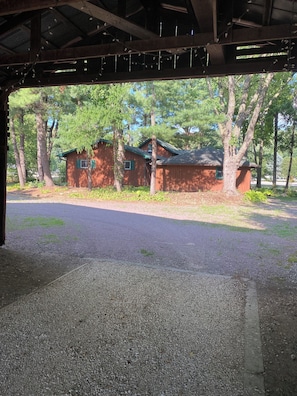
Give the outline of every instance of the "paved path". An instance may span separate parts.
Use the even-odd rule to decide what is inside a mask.
[[[263,369],[259,331],[256,291],[253,283],[222,276],[201,274],[173,269],[166,269],[108,261],[86,260],[83,265],[42,288],[24,297],[0,310],[0,354],[1,358],[0,381],[0,395],[43,396],[63,395],[114,396],[119,395],[188,396],[247,396],[264,395],[262,373]]]

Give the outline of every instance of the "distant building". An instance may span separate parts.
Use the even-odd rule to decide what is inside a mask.
[[[209,147],[197,150],[180,150],[170,144],[157,139],[157,156],[156,191],[167,191],[191,192],[198,191],[221,191],[223,187],[223,150],[216,149]],[[138,148],[125,145],[124,178],[124,185],[137,186],[149,186],[150,182],[151,156],[151,139],[147,139]],[[112,142],[101,138],[94,144],[92,162],[92,187],[105,187],[114,185],[113,162],[113,151]],[[87,155],[85,151],[78,153],[76,149],[72,149],[61,154],[66,160],[66,176],[67,184],[72,187],[88,187],[87,172],[88,166]],[[245,192],[250,189],[251,179],[251,168],[256,166],[244,160],[237,172],[237,187],[240,192]]]

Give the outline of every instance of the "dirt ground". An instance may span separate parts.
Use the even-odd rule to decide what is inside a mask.
[[[181,205],[191,205],[193,206],[201,204],[209,204],[213,205],[220,204],[235,204],[235,205],[243,203],[243,195],[229,196],[215,192],[207,192],[203,193],[199,192],[179,192],[177,193],[169,193],[168,195],[169,203],[180,206]],[[10,195],[18,197],[32,199],[30,198],[43,199],[48,199],[53,198],[58,200],[70,197],[72,193],[78,192],[82,194],[88,190],[84,188],[67,188],[55,186],[51,188],[50,187],[36,188],[34,187],[21,190],[16,189],[9,192]]]
[[[284,278],[257,282],[258,299],[263,352],[266,396],[297,396],[297,283],[289,276]],[[56,261],[47,256],[42,257],[35,255],[33,250],[24,256],[21,251],[11,251],[5,248],[0,250],[0,275],[1,305],[3,306],[12,302],[18,298],[48,283],[64,273],[80,265],[80,259],[73,260],[68,266],[59,267]],[[242,195],[230,198],[218,193],[175,193],[165,205],[187,209],[205,205],[215,206],[222,205],[234,209],[234,213],[245,205]],[[8,198],[18,200],[54,200],[66,202],[73,189],[69,190],[55,188],[54,189],[34,189],[10,192]],[[288,220],[297,225],[297,201],[292,201],[286,209]],[[159,202],[142,205],[137,203],[134,208],[152,213],[152,206],[155,211],[160,209],[164,204]],[[278,203],[272,203],[273,210],[282,210]],[[297,236],[296,234],[295,243],[297,255]],[[189,219],[194,213],[189,211]],[[233,276],[239,276],[235,272]],[[297,263],[293,263],[296,268]]]

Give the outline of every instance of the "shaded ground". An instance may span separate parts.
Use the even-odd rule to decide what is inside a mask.
[[[45,396],[73,395],[100,396],[119,396],[123,395],[144,396],[155,395],[178,396],[242,396],[253,395],[256,387],[263,396],[263,387],[254,373],[258,361],[249,351],[256,351],[260,343],[259,337],[251,339],[247,350],[245,342],[246,327],[245,294],[254,292],[254,285],[227,277],[153,268],[116,261],[86,260],[84,265],[34,293],[1,310],[1,352],[0,395]],[[248,368],[245,360],[245,350],[250,358]],[[243,390],[252,389],[252,394]]]
[[[81,264],[81,257],[102,256],[144,263],[152,262],[161,268],[169,260],[171,266],[196,271],[250,278],[257,282],[261,331],[263,347],[266,395],[297,395],[297,247],[297,202],[271,201],[264,205],[253,206],[245,204],[240,196],[231,199],[216,193],[193,193],[173,194],[168,202],[160,203],[97,202],[75,201],[69,197],[69,190],[44,190],[32,189],[31,191],[8,193],[8,218],[7,249],[0,249],[0,282],[2,306],[46,284]],[[92,212],[84,213],[88,220],[84,223],[67,217],[67,207],[53,207],[60,210],[67,220],[61,228],[55,223],[47,227],[39,227],[26,224],[22,219],[38,217],[44,212],[47,217],[56,216],[52,206],[46,206],[52,202],[67,203],[86,206],[96,209],[96,215],[100,216],[100,225],[104,224],[104,239],[101,247],[93,236]],[[127,220],[127,212],[140,214],[123,232],[121,227]],[[110,241],[114,234],[123,241],[124,246],[112,248]],[[173,234],[169,246],[164,234],[175,231],[175,226],[179,233],[175,239]],[[158,244],[153,237],[151,243],[146,242],[153,230],[157,230]],[[105,219],[106,210],[109,217],[115,213],[113,223]],[[38,212],[33,202],[44,204]],[[14,202],[24,206],[9,205]],[[64,260],[56,260],[63,255]],[[199,238],[193,239],[197,233]]]

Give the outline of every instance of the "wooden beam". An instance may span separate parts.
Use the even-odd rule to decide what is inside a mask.
[[[218,28],[217,11],[218,13],[217,6],[217,0],[212,0],[212,5],[213,27],[214,37],[214,41],[217,41],[218,37]]]
[[[0,36],[4,34],[6,34],[13,30],[19,26],[25,23],[31,19],[35,14],[35,12],[28,12],[21,14],[11,18],[6,22],[0,25]]]
[[[57,48],[57,46],[51,41],[42,37],[41,38],[41,44],[46,48],[50,47],[53,48]],[[24,24],[19,26],[20,30],[21,30],[27,33],[31,36],[31,29]]]
[[[229,35],[219,40],[220,43],[226,45],[231,44],[244,45],[253,44],[278,40],[288,39],[297,37],[297,31],[296,26],[289,24],[285,24],[281,25],[277,25],[255,28],[249,28],[237,29],[231,30]]]
[[[96,58],[118,55],[133,54],[172,50],[183,48],[201,47],[205,45],[209,42],[212,36],[211,34],[201,34],[193,36],[182,36],[164,37],[151,40],[143,40],[129,41],[125,43],[121,43],[115,42],[107,44],[96,45],[81,47],[74,47],[57,50],[47,50],[40,53],[39,58],[34,60],[37,63],[49,63],[47,62],[69,61],[81,59]],[[31,63],[29,54],[27,53],[12,55],[1,56],[1,66],[28,64]]]
[[[0,0],[0,16],[2,16],[21,13],[29,11],[39,10],[48,8],[52,7],[56,7],[66,5],[71,5],[75,3],[82,3],[82,0]]]
[[[213,31],[213,3],[212,5],[213,0],[198,1],[196,0],[190,0],[194,13],[196,19],[199,25],[201,33],[202,32],[209,31]]]
[[[46,50],[42,51],[37,59],[33,63],[43,63],[63,61],[71,61],[79,59],[87,59],[129,54],[176,50],[189,48],[206,47],[217,44],[213,42],[212,32],[196,34],[192,36],[188,35],[180,36],[164,37],[148,40],[138,40],[121,43],[117,42],[106,44],[51,50]],[[226,38],[222,38],[218,44],[230,45],[246,45],[280,40],[293,38],[297,38],[297,31],[294,26],[288,25],[280,25],[267,27],[251,29],[241,29],[235,30]],[[28,53],[23,53],[12,55],[5,55],[1,56],[1,66],[7,66],[27,64],[32,63]]]
[[[31,21],[30,45],[30,51],[31,61],[35,61],[36,57],[40,50],[41,46],[41,14],[39,13],[33,17]]]
[[[100,20],[110,25],[135,37],[143,39],[147,39],[154,38],[158,37],[158,35],[148,30],[114,14],[100,7],[98,7],[91,3],[87,3],[82,5],[73,3],[71,6],[76,9]]]
[[[200,28],[201,32],[213,32],[212,43],[216,44],[207,46],[207,51],[210,57],[210,64],[221,64],[225,63],[225,56],[224,49],[222,45],[217,44],[218,38],[217,13],[217,0],[211,0],[203,1],[191,0],[192,7],[194,11],[195,16]]]
[[[210,60],[211,64],[221,64],[225,63],[225,55],[224,48],[222,45],[216,44],[211,45],[207,46],[207,51],[210,57]]]
[[[265,26],[270,24],[272,11],[273,7],[273,0],[265,0],[264,3],[264,9],[262,21],[262,24]]]
[[[106,72],[99,76],[98,73],[86,73],[82,74],[72,73],[51,74],[51,75],[33,79],[29,77],[27,77],[21,87],[32,87],[53,86],[66,85],[89,84],[103,84],[121,82],[132,82],[154,80],[165,80],[191,78],[220,77],[230,75],[239,75],[283,71],[287,60],[283,59],[276,63],[266,58],[259,61],[252,62],[248,61],[240,63],[233,63],[226,65],[214,65],[206,67],[197,66],[190,68],[182,68],[159,70],[148,70],[128,72]],[[17,81],[10,81],[11,85],[17,86]],[[289,70],[296,72],[297,65]]]
[[[15,53],[15,52],[9,49],[1,44],[0,43],[0,48],[2,51],[7,53],[8,54],[14,55]]]

